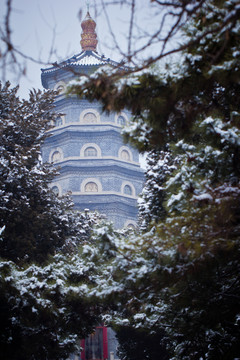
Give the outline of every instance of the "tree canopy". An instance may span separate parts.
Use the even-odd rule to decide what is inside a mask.
[[[141,217],[144,224],[142,233],[133,233],[121,238],[111,239],[114,255],[111,260],[111,281],[100,286],[99,292],[114,304],[109,317],[117,326],[130,326],[153,333],[162,332],[167,340],[170,359],[214,359],[231,360],[240,356],[239,351],[240,326],[238,305],[240,296],[239,262],[240,258],[239,236],[240,172],[240,131],[239,122],[240,110],[239,99],[240,85],[239,34],[240,24],[239,1],[209,1],[170,2],[170,8],[188,10],[182,41],[182,53],[174,63],[156,64],[143,69],[115,69],[103,68],[94,76],[73,85],[69,90],[79,96],[100,100],[104,111],[120,111],[127,107],[133,114],[131,122],[123,131],[124,136],[142,152],[149,151],[146,177],[147,181],[140,201]]]
[[[12,88],[8,83],[0,88],[0,237],[0,341],[1,359],[26,360],[66,359],[71,352],[79,351],[79,339],[88,335],[99,321],[101,308],[90,291],[94,283],[94,264],[84,256],[84,247],[89,242],[94,217],[73,212],[69,196],[58,198],[50,188],[50,183],[57,171],[48,164],[42,164],[40,147],[47,135],[47,131],[58,115],[53,112],[54,93],[50,92],[31,91],[29,100],[20,100],[17,96],[17,88]]]

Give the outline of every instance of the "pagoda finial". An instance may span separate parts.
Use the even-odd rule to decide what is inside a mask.
[[[87,6],[88,10],[85,19],[82,21],[81,26],[83,31],[81,35],[81,39],[80,43],[83,51],[91,50],[92,51],[96,51],[97,43],[98,43],[97,36],[96,31],[95,33],[96,24],[94,20],[91,17],[89,13],[89,1],[87,1]]]

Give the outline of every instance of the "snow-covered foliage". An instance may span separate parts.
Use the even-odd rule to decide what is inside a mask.
[[[141,230],[146,230],[151,223],[157,223],[160,219],[164,219],[166,215],[166,210],[163,204],[165,199],[166,188],[164,187],[166,180],[175,169],[176,171],[177,156],[174,160],[169,151],[150,151],[147,156],[146,179],[144,187],[141,195],[138,201],[139,205],[139,223]]]
[[[240,255],[240,220],[239,216],[240,192],[240,140],[239,119],[240,109],[239,94],[240,62],[239,53],[240,9],[238,0],[220,1],[207,0],[200,3],[193,2],[183,3],[182,10],[197,5],[197,11],[189,12],[182,41],[184,50],[178,63],[168,67],[157,74],[149,69],[127,81],[116,77],[98,76],[90,81],[88,89],[83,95],[102,101],[104,110],[121,111],[124,107],[133,112],[132,122],[124,131],[125,139],[136,145],[141,152],[150,151],[146,177],[147,181],[140,203],[144,232],[113,236],[110,241],[107,236],[102,234],[102,241],[107,240],[112,252],[105,269],[102,264],[98,275],[102,277],[94,291],[112,305],[111,310],[105,317],[106,321],[112,321],[115,326],[148,330],[149,334],[160,331],[168,344],[169,357],[173,360],[216,360],[240,358],[240,334],[239,311],[240,285],[239,273]],[[81,89],[74,89],[81,97]]]
[[[131,326],[137,329],[148,329],[149,333],[162,332],[163,339],[168,345],[171,359],[224,359],[227,352],[235,356],[239,354],[239,337],[240,333],[238,301],[240,293],[240,283],[238,274],[240,269],[239,260],[240,253],[238,212],[240,199],[239,186],[225,186],[224,182],[219,186],[221,180],[219,177],[216,184],[213,177],[208,181],[211,185],[211,198],[199,192],[200,186],[196,190],[198,195],[194,195],[194,188],[189,192],[188,186],[182,190],[184,196],[179,196],[177,204],[172,203],[164,220],[159,222],[142,235],[132,233],[122,236],[115,234],[109,235],[109,229],[98,231],[97,240],[93,242],[97,248],[94,254],[98,253],[99,244],[106,255],[101,254],[101,259],[108,259],[107,265],[101,262],[97,286],[93,290],[95,295],[111,304],[112,310],[105,317],[106,322],[112,322],[117,329]],[[171,193],[168,189],[169,183],[176,189],[184,187],[186,178],[172,173],[165,183],[167,194]],[[189,178],[199,176],[201,184],[203,176],[202,160],[199,155],[199,162],[195,157],[195,167],[188,170]],[[214,162],[214,156],[204,160],[206,168],[211,165],[216,171],[225,166],[224,156],[220,162],[217,156]],[[176,172],[180,173],[186,159],[180,155]],[[188,149],[194,150],[192,145],[181,142],[181,146]]]
[[[96,218],[94,214],[80,214],[72,210],[72,202],[69,196],[60,199],[50,190],[49,183],[57,173],[50,165],[41,163],[40,148],[50,124],[57,116],[53,111],[54,94],[50,92],[31,91],[29,100],[20,101],[16,94],[17,88],[11,89],[9,83],[0,88],[0,282],[0,347],[2,359],[29,360],[66,359],[76,348],[78,339],[89,334],[98,322],[101,309],[95,298],[91,296],[91,289],[94,285],[94,263],[85,254]]]
[[[48,264],[42,266],[33,264],[21,267],[10,261],[1,261],[0,268],[1,305],[5,310],[1,316],[1,333],[0,342],[3,359],[65,359],[70,352],[79,351],[79,338],[83,338],[93,330],[93,326],[99,321],[99,312],[90,291],[94,283],[94,263],[86,258],[81,258],[78,254],[70,255],[56,254]]]

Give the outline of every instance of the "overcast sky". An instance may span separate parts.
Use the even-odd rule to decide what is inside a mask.
[[[19,95],[22,97],[27,97],[30,88],[42,88],[41,83],[41,67],[46,67],[45,63],[49,63],[66,59],[81,52],[80,40],[81,31],[80,20],[83,20],[87,11],[86,1],[82,0],[13,0],[13,8],[10,19],[10,27],[12,31],[12,39],[15,46],[25,54],[34,58],[38,62],[26,61],[26,76],[19,79],[16,73],[10,70],[7,73],[6,80],[10,80],[13,85],[20,83],[20,88]],[[103,12],[96,13],[93,5],[101,2],[101,0],[93,0],[88,2],[90,3],[90,13],[97,23],[98,47],[98,52],[117,61],[121,61],[121,57],[118,51],[114,50],[115,46]],[[114,6],[108,9],[108,14],[111,21],[114,33],[117,37],[117,41],[123,51],[127,49],[127,43],[126,38],[128,34],[128,27],[130,16],[130,11],[124,7],[118,6]],[[149,0],[137,0],[137,5],[140,10],[136,22],[142,25],[145,20],[145,27],[149,28],[152,26],[151,15],[153,10]],[[1,0],[0,4],[1,24],[3,21],[6,10],[5,7],[6,0]],[[19,58],[20,62],[24,60]]]

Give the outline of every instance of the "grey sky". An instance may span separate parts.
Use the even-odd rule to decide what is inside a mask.
[[[43,63],[59,61],[81,52],[80,39],[81,29],[79,15],[79,11],[82,10],[82,19],[85,17],[87,9],[85,0],[13,0],[13,9],[10,20],[10,24],[12,32],[12,39],[15,45],[25,54]],[[101,0],[94,1],[90,2],[90,15],[97,21],[98,47],[98,52],[117,61],[121,60],[121,56],[116,50],[105,18],[103,12],[96,14],[91,5],[100,3]],[[46,65],[26,60],[26,77],[18,78],[16,74],[9,70],[5,79],[10,80],[13,85],[20,82],[20,88],[19,95],[22,97],[27,97],[30,88],[41,88],[41,82],[40,77],[41,73],[40,68]],[[117,42],[124,52],[127,48],[127,40],[130,11],[124,7],[118,6],[108,7],[108,12],[115,36],[117,36]],[[146,21],[146,27],[151,26],[151,11],[149,12],[150,0],[138,0],[137,5],[140,10],[135,21],[142,25],[143,21]],[[5,13],[5,0],[1,0],[0,4],[1,22]]]

